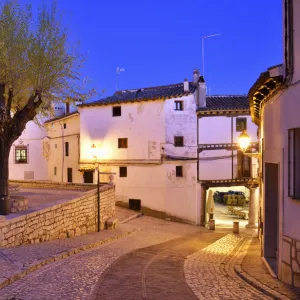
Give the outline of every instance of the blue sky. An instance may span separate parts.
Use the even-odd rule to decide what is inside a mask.
[[[192,80],[192,72],[194,68],[202,69],[201,46],[202,36],[222,32],[220,36],[210,38],[205,41],[205,76],[210,94],[245,94],[260,74],[268,67],[282,62],[282,11],[281,0],[175,0],[117,0],[113,1],[93,0],[58,0],[59,8],[63,13],[63,20],[68,29],[70,42],[80,41],[82,53],[88,58],[82,74],[92,79],[92,85],[99,90],[106,89],[104,96],[108,96],[115,92],[116,86],[116,66],[124,67],[126,71],[121,73],[119,83],[119,89],[126,89],[159,85],[181,82],[186,78]],[[39,0],[22,0],[22,2],[29,2],[36,6],[43,2]]]

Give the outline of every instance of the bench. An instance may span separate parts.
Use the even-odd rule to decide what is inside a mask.
[[[111,230],[113,230],[117,228],[118,222],[119,221],[118,218],[111,218],[107,220],[106,223],[106,229]]]

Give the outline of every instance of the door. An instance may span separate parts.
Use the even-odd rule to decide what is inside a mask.
[[[93,183],[93,178],[94,172],[92,171],[85,171],[83,176],[84,178],[84,183]]]
[[[67,175],[68,183],[72,183],[73,182],[72,177],[72,168],[67,168]]]
[[[251,177],[251,158],[244,154],[242,151],[238,150],[237,153],[237,178]]]
[[[278,177],[279,173],[279,165],[272,163],[265,163],[265,190],[264,213],[264,256],[275,273],[277,273],[277,264],[278,238],[278,216],[279,186],[279,181]]]

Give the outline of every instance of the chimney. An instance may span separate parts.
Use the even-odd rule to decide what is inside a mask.
[[[189,84],[188,79],[184,79],[184,84],[183,85],[184,89],[184,93],[188,93],[189,91]]]
[[[193,82],[196,84],[197,88],[195,92],[195,96],[197,105],[199,107],[205,107],[206,105],[206,84],[202,75],[201,77],[198,69],[195,69],[193,72]]]
[[[198,82],[199,78],[200,78],[200,74],[198,69],[194,69],[193,74],[193,81],[194,83]]]

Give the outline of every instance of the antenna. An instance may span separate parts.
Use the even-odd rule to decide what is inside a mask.
[[[118,89],[118,78],[120,74],[120,73],[125,71],[125,68],[117,67],[116,70],[116,92]]]
[[[217,36],[223,34],[221,33],[216,33],[218,34],[213,34],[205,36],[202,36],[202,75],[204,78],[204,40],[211,37]]]

